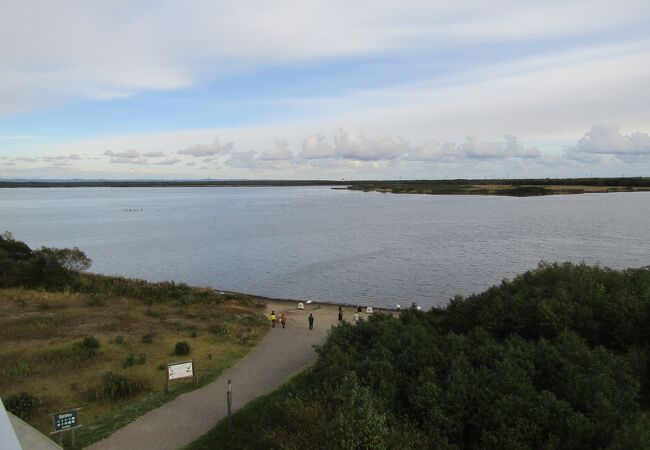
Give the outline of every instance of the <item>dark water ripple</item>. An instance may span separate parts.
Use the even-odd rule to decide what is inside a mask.
[[[396,303],[407,305],[414,301],[426,306],[446,303],[452,295],[476,292],[536,266],[539,261],[584,261],[620,268],[650,265],[650,193],[628,193],[522,198],[457,196],[391,195],[333,190],[321,187],[279,188],[134,188],[0,189],[0,230],[9,230],[32,246],[80,246],[94,259],[93,271],[154,280],[172,280],[276,297],[309,298],[327,301],[392,306]]]

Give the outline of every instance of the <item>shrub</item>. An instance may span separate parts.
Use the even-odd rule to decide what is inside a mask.
[[[187,355],[190,353],[191,349],[189,344],[185,341],[181,341],[176,343],[174,350],[174,355]]]
[[[148,334],[143,335],[141,339],[142,343],[148,343],[148,344],[153,342],[154,334],[153,332],[146,333]]]
[[[105,372],[101,379],[100,383],[95,387],[93,394],[94,399],[98,401],[106,401],[104,400],[116,401],[141,393],[149,388],[149,384],[147,380],[141,377],[129,375],[122,375],[112,372]]]
[[[129,355],[124,361],[122,364],[122,368],[126,368],[131,367],[136,363],[135,357],[133,355]]]
[[[22,392],[9,396],[5,401],[6,408],[15,415],[25,420],[28,420],[33,417],[43,404],[42,399],[28,392]]]
[[[97,355],[100,344],[96,338],[92,336],[87,336],[80,342],[76,342],[73,346],[73,350],[75,354],[83,359],[92,359]]]
[[[125,341],[123,336],[116,336],[113,340],[112,342],[117,345],[121,345],[124,344]]]

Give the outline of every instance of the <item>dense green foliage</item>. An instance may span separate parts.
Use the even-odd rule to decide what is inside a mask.
[[[173,355],[187,355],[190,353],[191,349],[189,344],[185,341],[180,341],[175,344]]]
[[[144,391],[149,387],[147,379],[130,374],[120,374],[112,372],[105,372],[97,386],[88,393],[90,397],[98,401],[117,401],[137,394]]]
[[[10,396],[4,400],[4,405],[7,410],[24,420],[29,420],[36,414],[37,414],[42,407],[44,403],[42,399],[29,392],[23,392],[25,391]]]
[[[40,287],[53,290],[60,290],[76,281],[80,272],[89,268],[92,262],[79,248],[67,249],[57,249],[42,247],[37,250],[30,249],[25,243],[15,240],[10,233],[6,232],[0,236],[0,288],[4,288],[20,286],[29,288]]]
[[[424,312],[413,309],[402,311],[399,318],[378,314],[356,325],[344,323],[333,329],[321,349],[315,366],[299,380],[284,387],[282,395],[261,401],[243,414],[259,418],[249,425],[235,417],[239,438],[229,440],[227,448],[338,449],[411,449],[426,448],[515,449],[650,448],[650,423],[641,386],[648,386],[648,322],[650,311],[650,270],[642,269],[622,271],[566,263],[545,265],[477,295],[454,299],[447,308]],[[211,433],[200,440],[192,449],[223,448]]]

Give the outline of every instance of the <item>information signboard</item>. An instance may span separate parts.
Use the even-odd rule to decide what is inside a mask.
[[[78,410],[71,410],[64,412],[58,413],[53,415],[54,432],[58,432],[74,428],[79,426],[78,414]]]
[[[193,363],[194,362],[190,361],[188,362],[176,363],[168,365],[168,379],[173,380],[185,378],[194,378]]]
[[[189,360],[191,361],[186,361],[167,364],[165,379],[165,392],[169,392],[169,382],[172,381],[186,379],[192,379],[194,384],[196,385],[198,381],[197,374],[194,365],[194,360]]]

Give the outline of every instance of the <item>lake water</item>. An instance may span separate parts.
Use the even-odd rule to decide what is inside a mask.
[[[80,247],[94,260],[92,271],[151,280],[170,280],[274,297],[393,307],[416,302],[425,307],[445,304],[453,295],[478,292],[502,280],[535,267],[539,261],[584,261],[616,268],[650,266],[650,193],[622,193],[518,198],[474,196],[397,195],[336,190],[324,187],[265,188],[90,188],[0,189],[0,231],[8,230],[31,246]]]

